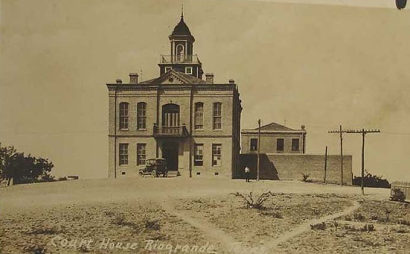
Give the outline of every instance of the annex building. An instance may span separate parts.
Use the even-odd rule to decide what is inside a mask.
[[[118,80],[114,83],[107,84],[109,101],[109,158],[108,173],[109,177],[137,176],[139,168],[144,167],[146,159],[155,158],[165,158],[170,171],[178,172],[183,176],[212,175],[221,175],[232,177],[235,168],[239,167],[240,141],[240,120],[242,108],[238,88],[233,79],[225,83],[214,83],[214,74],[204,74],[201,61],[194,53],[194,45],[195,39],[185,22],[183,15],[169,37],[170,51],[168,55],[161,55],[159,66],[159,76],[153,79],[140,82],[136,73],[130,73],[129,84]]]
[[[258,150],[258,145],[260,145],[260,153],[281,153],[300,154],[304,154],[306,149],[306,133],[305,126],[302,125],[299,130],[290,128],[277,123],[272,122],[272,123],[253,129],[245,129],[241,131],[241,143],[242,153],[256,153]],[[259,132],[261,137],[260,144],[258,138]]]

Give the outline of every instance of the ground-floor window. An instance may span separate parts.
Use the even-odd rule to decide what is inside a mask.
[[[221,149],[222,145],[220,144],[212,144],[212,166],[221,166]]]
[[[139,143],[138,145],[137,143],[137,165],[145,165],[146,155],[146,144]]]
[[[194,166],[203,166],[203,144],[195,144],[194,149]]]
[[[126,143],[120,143],[119,146],[119,165],[127,165],[128,163],[128,144]]]

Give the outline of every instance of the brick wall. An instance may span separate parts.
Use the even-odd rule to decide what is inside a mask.
[[[309,179],[319,182],[323,182],[324,178],[324,155],[294,154],[260,154],[260,179],[287,180],[302,180],[302,174],[308,174],[310,175]],[[336,155],[329,155],[328,158],[327,164],[326,183],[340,183],[340,156]],[[251,168],[251,177],[256,179],[256,168],[257,154],[241,154],[240,160],[241,164],[240,168],[235,173],[234,178],[244,178],[244,168],[246,164]],[[352,185],[352,155],[344,155],[344,184]]]

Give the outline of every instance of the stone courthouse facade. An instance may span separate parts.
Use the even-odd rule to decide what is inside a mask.
[[[184,20],[182,15],[180,20],[169,37],[170,45],[170,54],[161,56],[159,67],[159,77],[150,80],[139,82],[137,74],[131,72],[129,83],[123,83],[120,79],[112,84],[107,84],[109,100],[109,177],[136,176],[140,168],[144,167],[146,159],[155,158],[166,158],[169,171],[179,172],[183,176],[212,175],[221,175],[232,177],[233,171],[239,164],[241,103],[237,86],[233,80],[223,84],[215,84],[213,74],[204,74],[200,60],[194,53],[193,46],[195,40]]]

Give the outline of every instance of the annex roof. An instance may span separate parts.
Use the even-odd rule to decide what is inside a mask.
[[[277,123],[271,122],[273,123],[270,123],[260,127],[260,130],[263,133],[306,133],[306,131],[304,128],[304,126],[302,126],[302,129],[293,129]],[[256,129],[244,129],[240,132],[245,133],[257,133],[259,129],[259,128],[254,128]]]

